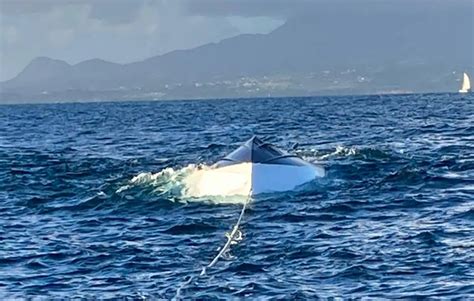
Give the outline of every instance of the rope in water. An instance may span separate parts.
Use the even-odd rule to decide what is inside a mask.
[[[225,253],[233,243],[237,243],[237,241],[241,239],[241,234],[239,230],[239,227],[246,209],[248,203],[250,202],[252,191],[250,191],[245,201],[237,221],[232,229],[231,233],[226,233],[227,241],[214,258],[208,265],[202,267],[200,274],[196,276],[199,277],[206,275],[207,269],[215,265],[217,262]],[[173,300],[179,300],[181,291],[194,280],[195,276],[191,276],[187,281],[182,283],[180,287],[176,290],[176,294]],[[236,237],[237,233],[240,235]]]

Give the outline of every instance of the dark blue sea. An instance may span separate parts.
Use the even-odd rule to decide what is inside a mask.
[[[474,299],[474,96],[453,94],[405,95],[217,100],[16,105],[0,105],[0,299],[20,297],[131,299],[310,299],[332,297],[412,298],[434,297]],[[226,241],[225,234],[231,230],[239,215],[243,202],[236,199],[187,197],[183,179],[199,166],[211,165],[255,134],[287,151],[297,143],[296,152],[305,159],[325,167],[327,175],[299,191],[258,196],[252,199],[244,214],[240,229],[242,237],[217,264],[199,278],[200,269],[209,263]]]

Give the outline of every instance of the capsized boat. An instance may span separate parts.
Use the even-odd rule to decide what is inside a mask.
[[[242,195],[246,196],[264,193],[280,192],[293,190],[301,185],[314,180],[315,178],[324,176],[325,172],[324,168],[305,161],[296,155],[285,152],[270,144],[266,143],[255,136],[212,166],[213,168],[198,170],[187,178],[188,194],[194,196],[219,196]]]
[[[464,72],[463,75],[463,80],[461,90],[460,88],[459,93],[467,93],[471,92],[471,87],[470,80],[468,74]]]

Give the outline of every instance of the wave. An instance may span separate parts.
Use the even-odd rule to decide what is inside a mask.
[[[116,193],[120,193],[135,187],[147,187],[152,188],[153,193],[160,194],[169,193],[178,196],[184,195],[185,186],[183,181],[186,176],[198,169],[196,165],[192,164],[180,169],[166,168],[156,173],[146,172],[140,173],[132,178],[127,184],[117,189]]]
[[[317,149],[303,150],[297,150],[296,153],[303,158],[311,162],[320,161],[332,160],[339,159],[356,159],[370,161],[389,161],[399,159],[399,154],[391,150],[387,149],[382,149],[371,147],[347,146],[339,145],[333,148],[316,150]]]
[[[335,149],[319,150],[314,149],[306,150],[297,150],[296,153],[304,159],[311,161],[326,160],[338,157],[346,157],[355,155],[358,149],[354,147],[336,146]]]

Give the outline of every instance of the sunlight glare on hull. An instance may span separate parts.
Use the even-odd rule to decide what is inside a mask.
[[[253,137],[233,152],[215,164],[212,168],[199,170],[190,175],[185,181],[187,189],[187,195],[192,197],[215,196],[225,196],[240,195],[244,196],[265,193],[289,191],[294,189],[301,185],[311,181],[318,177],[323,177],[325,172],[323,167],[311,164],[294,155],[289,154],[278,149],[262,141],[256,137]]]

